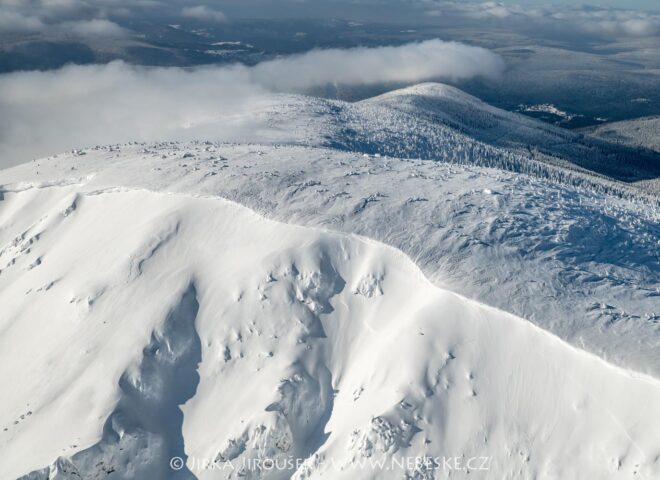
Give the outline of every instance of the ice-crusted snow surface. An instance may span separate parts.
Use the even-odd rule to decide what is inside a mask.
[[[274,174],[258,161],[269,157],[251,147],[184,146],[166,146],[173,156],[163,160],[164,149],[122,148],[123,161],[107,150],[43,162],[39,168],[45,183],[5,187],[0,213],[3,269],[1,276],[0,361],[0,423],[0,478],[58,479],[233,478],[269,479],[534,478],[652,478],[660,474],[660,385],[655,378],[627,371],[571,346],[522,319],[438,288],[400,251],[366,238],[271,221],[240,205],[216,197],[178,193],[206,178],[229,179],[260,171],[264,179]],[[432,185],[468,183],[458,197],[495,199],[503,178],[497,172],[406,163],[406,177],[389,177],[404,192],[405,179],[438,174]],[[346,172],[363,170],[365,159],[340,156],[320,151],[325,163]],[[373,200],[353,198],[351,215],[359,215],[389,197],[374,191]],[[312,160],[315,152],[308,149],[282,149],[277,156]],[[309,181],[281,192],[282,199],[299,191],[329,189]],[[182,470],[171,470],[171,457],[187,461]],[[279,468],[254,467],[267,460],[279,462]],[[339,176],[345,188],[357,175]],[[17,180],[28,167],[6,173]],[[478,181],[487,179],[491,193],[485,193]],[[419,198],[398,206],[427,204]],[[380,219],[394,229],[394,218]],[[417,184],[417,196],[428,194]]]

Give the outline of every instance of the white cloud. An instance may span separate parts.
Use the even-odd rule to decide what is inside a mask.
[[[482,2],[432,1],[420,0],[419,4],[427,8],[427,14],[433,16],[452,15],[467,19],[500,21],[519,27],[536,29],[537,33],[552,32],[577,33],[604,36],[649,36],[660,35],[660,14],[646,11],[642,11],[584,6],[552,5],[534,7],[527,5],[504,3],[490,1]]]
[[[101,66],[70,66],[56,71],[11,73],[0,78],[0,167],[77,147],[135,140],[146,141],[204,138],[219,139],[235,138],[254,127],[250,113],[260,105],[267,105],[272,91],[295,92],[332,82],[356,85],[389,82],[414,83],[436,78],[460,80],[478,76],[496,76],[503,70],[503,63],[499,57],[484,49],[435,40],[395,47],[316,51],[266,62],[253,66],[206,67],[196,69],[136,67],[117,62]]]
[[[335,49],[314,51],[259,64],[248,70],[257,83],[279,90],[301,89],[331,83],[354,85],[369,84],[381,82],[415,82],[438,77],[454,80],[458,80],[478,76],[497,76],[503,71],[503,64],[501,59],[487,50],[458,43],[431,40],[398,47],[356,48],[348,50]]]
[[[111,16],[125,16],[130,15],[131,9],[144,6],[153,5],[153,0],[134,1],[128,5],[125,0],[0,0],[0,33],[21,33],[64,34],[85,38],[96,37],[107,38],[127,35],[129,32],[107,18]]]
[[[647,12],[615,10],[575,10],[564,15],[562,12],[555,13],[552,17],[559,20],[568,22],[589,33],[603,34],[607,35],[642,36],[648,36],[660,34],[660,15],[654,14]]]
[[[40,19],[31,16],[27,16],[14,11],[0,11],[0,33],[31,32],[38,31],[43,28],[43,24]]]
[[[88,14],[98,10],[96,7],[84,0],[0,0],[0,4],[3,8],[8,9],[45,20],[55,20],[63,18],[68,18],[72,19],[80,16],[84,14]]]
[[[182,9],[182,16],[198,20],[210,22],[221,23],[225,22],[227,19],[224,13],[220,11],[216,10],[204,5],[198,5],[200,6],[186,7]]]
[[[101,37],[121,37],[127,35],[127,31],[115,23],[108,20],[100,19],[93,19],[91,20],[67,21],[58,25],[58,28],[62,31],[75,36],[82,37],[98,38]]]

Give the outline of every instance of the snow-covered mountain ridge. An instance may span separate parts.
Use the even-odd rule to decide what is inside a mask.
[[[554,172],[537,165],[538,172],[530,165],[531,161],[545,165],[557,165],[584,173],[600,175],[633,184],[657,193],[657,178],[660,173],[660,157],[652,152],[631,148],[624,145],[617,145],[547,124],[523,115],[498,109],[454,87],[436,83],[427,83],[388,93],[362,102],[359,105],[379,106],[415,118],[417,122],[428,121],[432,125],[443,125],[456,132],[487,145],[504,149],[522,156],[524,160],[508,160],[514,164],[503,167],[513,171],[552,176]],[[481,165],[502,168],[501,160]],[[420,158],[441,158],[429,152]],[[406,145],[405,139],[401,138],[400,145]],[[401,156],[400,152],[395,152],[395,156]]]
[[[427,83],[392,92],[378,97],[355,103],[292,95],[276,95],[252,107],[248,113],[231,117],[230,123],[216,119],[208,120],[204,131],[213,130],[207,138],[241,143],[280,144],[329,147],[336,149],[406,158],[448,161],[454,163],[492,167],[528,174],[624,195],[640,195],[639,190],[657,195],[660,188],[657,179],[660,175],[660,154],[611,143],[550,125],[523,115],[495,108],[453,87],[435,83]]]
[[[3,309],[0,379],[13,387],[2,391],[1,476],[10,479],[34,469],[29,479],[172,478],[435,478],[451,474],[451,478],[607,478],[652,477],[660,472],[656,426],[660,419],[660,386],[655,379],[624,371],[571,347],[520,319],[437,288],[400,252],[369,240],[269,221],[240,206],[219,199],[119,188],[97,189],[93,182],[5,192],[2,223],[24,231],[8,253],[13,258],[0,277]],[[394,459],[480,459],[456,470],[426,462],[394,469],[364,467],[364,460],[390,462]],[[266,460],[301,463],[300,468],[248,468]],[[189,468],[171,469],[171,459],[187,459]],[[202,462],[213,462],[214,469],[198,467]]]
[[[660,334],[660,212],[654,194],[593,174],[565,159],[530,158],[518,146],[535,139],[556,152],[554,126],[535,134],[534,121],[506,115],[447,86],[423,85],[355,104],[280,95],[237,122],[256,127],[242,143],[174,142],[117,145],[76,150],[0,172],[0,382],[11,387],[0,391],[0,478],[58,479],[231,478],[274,479],[591,478],[653,478],[660,475]],[[263,461],[278,461],[279,468],[265,468]],[[496,134],[511,129],[508,140]]]
[[[660,215],[656,207],[501,170],[424,161],[377,157],[306,147],[169,143],[165,144],[117,146],[65,155],[4,171],[5,192],[36,186],[78,183],[101,189],[119,187],[216,196],[231,199],[275,220],[360,234],[396,247],[412,258],[434,284],[526,318],[567,340],[627,368],[660,376],[660,352],[658,296],[660,292]]]

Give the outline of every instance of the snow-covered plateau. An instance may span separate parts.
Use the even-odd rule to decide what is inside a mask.
[[[253,141],[129,144],[81,149],[0,171],[0,476],[4,479],[408,479],[650,479],[660,477],[660,224],[652,153],[628,179],[623,166],[606,163],[616,157],[636,161],[630,151],[492,108],[447,86],[426,84],[354,104],[290,96],[277,97],[253,115]]]

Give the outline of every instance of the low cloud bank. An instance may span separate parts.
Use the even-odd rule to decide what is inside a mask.
[[[362,85],[383,82],[416,82],[438,77],[455,81],[478,76],[495,77],[503,72],[503,62],[499,57],[487,50],[458,43],[432,40],[398,47],[360,48],[346,50],[336,49],[316,51],[263,63],[252,68],[249,73],[255,82],[277,90],[303,89],[328,83],[337,83],[351,85]]]
[[[226,15],[222,12],[204,5],[198,5],[200,6],[186,7],[182,8],[182,16],[188,18],[215,23],[223,23],[227,21]]]
[[[60,31],[64,22],[119,19],[157,12],[197,22],[220,23],[227,21],[227,16],[241,18],[298,18],[302,15],[311,18],[336,17],[337,12],[351,12],[358,18],[396,23],[400,21],[409,23],[432,17],[442,17],[451,25],[455,20],[482,27],[484,21],[492,21],[521,32],[533,32],[537,35],[580,35],[590,37],[647,37],[660,35],[660,13],[656,10],[634,10],[635,3],[620,2],[620,8],[594,6],[602,2],[576,2],[572,4],[540,4],[488,1],[426,0],[228,0],[222,1],[198,0],[193,3],[181,0],[0,0],[0,33],[47,33]],[[115,34],[120,31],[113,28]]]
[[[0,0],[0,35],[7,34],[52,34],[74,36],[83,39],[94,39],[112,37],[124,37],[130,35],[128,31],[109,19],[108,16],[125,16],[126,12],[130,12],[121,0],[112,0],[91,2],[84,0]],[[133,8],[143,5],[142,1],[127,5]]]
[[[72,148],[127,141],[184,140],[199,138],[218,140],[229,140],[249,135],[258,121],[252,113],[272,103],[272,92],[299,92],[329,83],[359,85],[393,82],[414,83],[432,79],[462,80],[478,76],[495,77],[502,73],[504,66],[500,58],[488,50],[456,43],[433,40],[393,47],[321,50],[277,59],[252,66],[209,67],[194,69],[137,67],[118,62],[100,66],[70,66],[56,71],[11,73],[0,77],[0,168]]]
[[[479,21],[493,21],[512,26],[518,30],[533,30],[538,34],[578,34],[602,37],[644,37],[660,35],[660,14],[655,12],[624,9],[607,8],[577,4],[573,6],[569,5],[554,5],[534,6],[491,1],[483,2],[462,2],[439,0],[419,0],[418,4],[427,9],[427,14],[432,17],[451,16]]]

